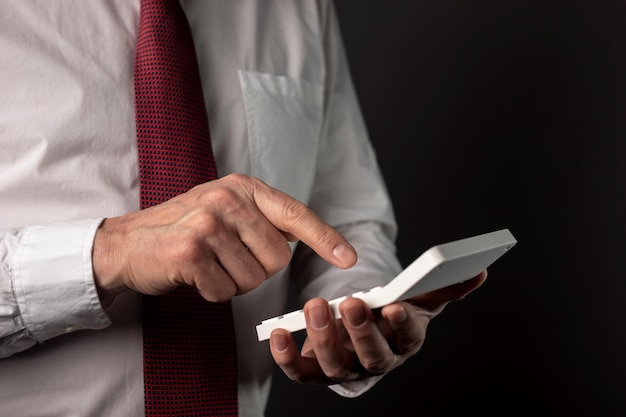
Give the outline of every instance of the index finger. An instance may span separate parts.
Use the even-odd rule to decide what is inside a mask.
[[[297,238],[310,247],[326,261],[339,268],[346,269],[351,267],[357,262],[357,255],[355,250],[341,234],[317,216],[314,212],[301,202],[286,194],[263,183],[259,180],[259,188],[253,191],[253,199],[261,212],[276,228]]]

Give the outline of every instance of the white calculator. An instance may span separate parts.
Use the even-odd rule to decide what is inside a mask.
[[[349,295],[330,300],[329,304],[336,318],[340,318],[339,304],[347,298],[352,297],[362,299],[372,309],[382,307],[393,302],[409,298],[471,279],[489,266],[515,245],[517,241],[507,228],[496,231],[450,242],[434,246],[424,252],[390,282],[383,286],[376,287]],[[298,310],[263,321],[256,328],[259,341],[268,340],[273,329],[280,328],[293,332],[305,329],[306,325],[303,310]]]

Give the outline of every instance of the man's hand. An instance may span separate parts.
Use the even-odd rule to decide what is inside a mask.
[[[138,212],[105,220],[96,234],[93,255],[94,274],[100,293],[105,298],[128,289],[151,295],[163,294],[180,285],[193,285],[208,301],[224,301],[255,288],[288,264],[292,256],[288,241],[301,240],[327,261],[339,268],[349,268],[356,262],[357,254],[343,236],[320,219],[302,203],[252,177],[241,175],[231,175],[223,178],[202,184],[185,193],[163,203]]]
[[[473,279],[401,302],[394,303],[375,311],[370,310],[364,302],[356,298],[349,298],[340,303],[341,320],[334,320],[327,302],[321,298],[312,299],[305,304],[304,311],[307,324],[307,337],[300,353],[292,335],[284,329],[277,329],[272,332],[270,339],[270,348],[275,361],[289,378],[301,383],[334,384],[364,379],[372,376],[385,374],[402,364],[405,360],[418,352],[424,342],[427,326],[431,319],[440,313],[448,303],[462,298],[480,286],[486,280],[487,274],[486,270]]]

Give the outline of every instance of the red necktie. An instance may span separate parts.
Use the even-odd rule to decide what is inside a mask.
[[[135,67],[135,101],[142,209],[162,202],[188,190],[196,185],[217,178],[217,172],[211,149],[208,122],[191,32],[178,0],[141,0],[141,9]],[[164,296],[144,298],[144,379],[146,416],[237,416],[236,348],[231,303],[210,303],[201,298],[193,287],[182,287]]]

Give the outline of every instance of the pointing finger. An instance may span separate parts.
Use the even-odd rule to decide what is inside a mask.
[[[256,187],[253,191],[253,197],[259,209],[263,214],[276,228],[293,236],[310,247],[325,260],[337,267],[345,269],[351,267],[356,263],[357,257],[356,251],[341,234],[318,217],[313,211],[297,200],[257,180]]]

